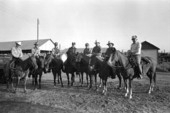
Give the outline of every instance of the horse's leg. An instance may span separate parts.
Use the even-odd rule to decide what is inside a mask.
[[[86,72],[86,75],[87,87],[89,83],[88,82],[88,74]]]
[[[83,84],[83,72],[81,72],[81,87]]]
[[[124,80],[126,92],[125,95],[125,97],[127,97],[129,92],[129,89],[127,83],[127,79]]]
[[[17,77],[16,84],[15,92],[16,92],[20,81],[20,77]]]
[[[151,94],[152,90],[152,82],[153,78],[151,77],[154,76],[150,73],[147,74],[150,80],[150,84],[148,94]]]
[[[27,80],[27,76],[25,76],[24,81],[24,93],[27,93],[26,84]]]
[[[74,73],[71,73],[71,86],[73,86],[74,80]]]
[[[33,78],[34,80],[34,90],[38,89],[37,88],[38,80],[37,82],[38,74],[35,74]]]
[[[61,86],[62,88],[63,86],[62,78],[61,74],[61,70],[58,74],[59,78],[60,78]]]
[[[129,80],[129,99],[132,99],[132,81],[134,80],[130,79]]]
[[[41,89],[41,83],[42,73],[40,73],[39,76],[39,89]]]
[[[69,78],[69,73],[66,73],[68,82],[68,87],[70,83]]]
[[[107,77],[106,80],[103,80],[103,87],[104,85],[103,94],[106,95],[107,93]]]
[[[52,70],[53,76],[54,82],[53,80],[54,84],[54,88],[56,85],[56,75],[57,73]]]
[[[157,71],[153,72],[153,82],[154,82],[152,90],[153,91],[154,86],[155,88],[156,82],[156,72]]]
[[[92,88],[92,74],[91,73],[89,74],[90,82],[89,89]]]
[[[95,74],[95,86],[97,90],[97,74]]]
[[[122,82],[121,75],[120,73],[117,73],[117,76],[119,80],[119,87],[118,85],[117,89],[121,89],[121,85],[122,84],[121,80]]]

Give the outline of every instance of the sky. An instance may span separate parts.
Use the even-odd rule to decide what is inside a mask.
[[[84,48],[87,41],[90,45],[93,48],[95,40],[100,42],[101,47],[107,47],[107,42],[109,41],[113,42],[115,47],[119,50],[127,51],[129,49],[132,42],[131,37],[133,35],[137,35],[139,42],[147,41],[156,46],[162,51],[170,52],[170,0],[0,0],[0,42],[7,41],[32,40],[37,39],[37,18],[39,18],[39,39],[51,39],[55,42],[61,43],[61,49],[64,49],[70,47],[72,42],[76,42],[76,48]]]

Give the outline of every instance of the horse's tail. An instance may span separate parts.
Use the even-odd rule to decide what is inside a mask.
[[[155,85],[156,83],[156,73],[155,71],[153,78]]]

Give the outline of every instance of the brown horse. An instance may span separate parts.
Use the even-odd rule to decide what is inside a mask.
[[[89,85],[88,79],[90,74],[89,66],[90,60],[90,56],[85,55],[81,53],[79,53],[76,58],[76,62],[77,72],[80,73],[80,77],[81,87],[83,84],[83,77],[84,79],[83,75],[85,72],[86,76],[87,86]]]
[[[12,68],[11,64],[12,66],[11,62],[9,62],[6,64],[4,70],[5,68],[4,72],[5,70],[5,75],[7,83],[7,88],[9,91],[9,84],[11,81],[12,89],[13,91],[13,82],[15,77],[17,79],[15,91],[14,89],[14,92],[18,91],[17,90],[17,88],[21,79],[25,80],[24,81],[24,92],[26,92],[26,83],[29,72],[29,70],[32,66],[35,69],[39,68],[38,67],[36,62],[36,58],[34,56],[30,56],[30,57],[23,61],[20,59],[19,58],[16,64],[15,68]]]
[[[127,97],[129,93],[129,97],[131,100],[132,96],[132,83],[133,79],[138,77],[138,74],[136,72],[137,68],[132,66],[127,56],[126,56],[119,51],[115,51],[115,53],[111,54],[111,55],[107,63],[111,66],[113,67],[117,67],[115,65],[117,61],[122,67],[122,70],[124,74],[122,74],[123,77],[125,82],[125,86],[126,90],[125,97]],[[143,69],[143,73],[149,77],[150,81],[150,85],[149,92],[148,91],[149,95],[153,90],[154,86],[156,82],[156,69],[157,63],[153,58],[149,57],[147,58],[149,58],[151,62],[149,64],[145,63],[146,62],[142,60],[141,62]],[[128,88],[127,81],[128,79],[129,81],[129,86]],[[153,81],[154,83],[154,84],[152,83]]]
[[[103,83],[104,88],[103,90],[103,94],[106,95],[107,93],[107,81],[110,76],[113,80],[114,79],[116,75],[117,75],[117,76],[119,80],[119,84],[118,89],[121,88],[121,80],[122,76],[121,78],[122,72],[121,74],[120,69],[115,70],[115,68],[111,69],[113,68],[111,66],[107,64],[107,60],[105,58],[94,55],[92,55],[91,59],[90,64],[93,68],[93,69],[95,72],[96,73],[95,78],[95,80],[98,73],[99,75],[99,76],[101,80],[100,79],[100,83],[99,87],[101,87]]]
[[[75,74],[73,74],[77,71],[76,62],[76,54],[70,54],[72,55],[68,55],[67,59],[64,63],[64,68],[63,72],[65,72],[67,76],[68,84],[69,87],[70,83],[70,79],[69,74],[71,74],[71,86],[73,86],[73,84],[75,81]]]
[[[54,86],[56,86],[56,75],[58,75],[58,83],[62,82],[61,83],[62,88],[63,87],[62,76],[61,75],[61,71],[63,68],[63,62],[58,55],[58,57],[56,57],[52,56],[54,55],[48,54],[47,55],[45,59],[45,66],[46,70],[51,69],[52,69],[52,71],[54,79]]]
[[[38,84],[40,86],[38,88],[41,89],[41,80],[44,69],[44,66],[45,60],[44,56],[39,56],[39,58],[36,58],[37,63],[38,67],[37,69],[33,71],[32,76],[34,84],[34,89],[36,89]],[[37,80],[38,79],[40,80]]]

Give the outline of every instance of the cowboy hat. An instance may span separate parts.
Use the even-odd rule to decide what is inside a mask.
[[[34,45],[38,45],[38,42],[35,42]]]
[[[95,43],[96,45],[98,43],[99,44],[101,43],[96,40]]]
[[[109,41],[108,40],[108,44],[106,45],[110,45],[110,44],[114,45],[114,43],[113,43]]]
[[[138,38],[136,37],[138,36],[134,35],[132,36],[132,40],[134,40]]]
[[[75,45],[77,43],[73,42],[72,41],[72,45]]]
[[[17,42],[16,43],[16,44],[21,46],[21,42],[19,41]]]

